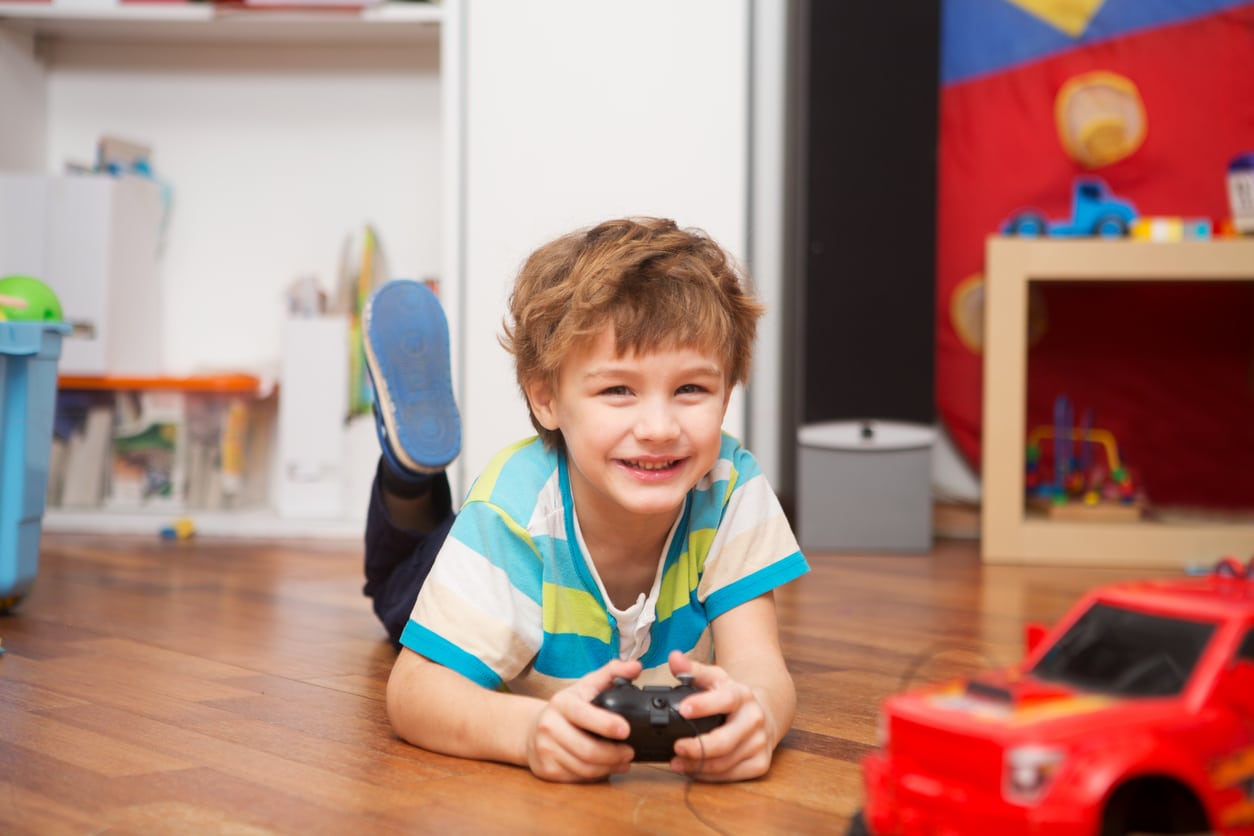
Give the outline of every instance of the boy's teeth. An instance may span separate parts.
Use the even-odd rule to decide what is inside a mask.
[[[659,470],[668,468],[674,465],[674,461],[658,462],[649,462],[633,461],[632,465],[637,468],[647,470]]]

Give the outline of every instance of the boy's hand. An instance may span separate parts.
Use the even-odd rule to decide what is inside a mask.
[[[554,695],[542,708],[528,734],[527,755],[528,765],[533,774],[545,780],[561,782],[590,782],[628,771],[634,754],[629,746],[612,740],[626,740],[630,731],[627,721],[614,713],[593,705],[592,700],[611,685],[615,677],[636,678],[641,672],[640,662],[616,660],[589,674]],[[611,740],[600,740],[594,734]]]
[[[704,781],[727,782],[760,777],[769,770],[775,744],[779,735],[767,704],[748,686],[734,680],[721,667],[694,662],[678,651],[673,651],[667,660],[675,677],[686,672],[692,674],[694,685],[704,691],[685,698],[679,708],[681,715],[689,719],[724,713],[727,719],[722,725],[700,736],[680,739],[675,744],[676,757],[671,761],[671,769]]]

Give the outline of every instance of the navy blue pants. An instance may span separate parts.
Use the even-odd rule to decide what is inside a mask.
[[[365,571],[366,581],[363,591],[372,601],[374,611],[384,626],[395,648],[399,650],[401,633],[408,621],[419,591],[426,578],[455,518],[452,508],[450,487],[446,474],[434,475],[431,489],[432,511],[439,521],[432,530],[425,532],[411,531],[397,527],[390,518],[383,500],[378,476],[374,479],[367,516],[365,535]]]

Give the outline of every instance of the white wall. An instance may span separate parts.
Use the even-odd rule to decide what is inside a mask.
[[[461,387],[465,434],[461,473],[475,475],[497,449],[532,431],[512,373],[511,359],[497,343],[512,278],[530,251],[555,236],[615,215],[644,214],[673,217],[681,225],[702,227],[743,262],[747,249],[749,0],[639,0],[627,4],[579,0],[464,0],[467,34],[465,51],[464,314],[459,349],[467,371]],[[736,402],[728,429],[743,432],[743,401]]]
[[[437,50],[400,46],[199,45],[146,43],[126,47],[70,40],[57,46],[49,59],[46,170],[59,172],[66,161],[93,162],[97,139],[105,132],[151,145],[156,172],[171,185],[173,200],[164,255],[166,361],[172,374],[213,369],[272,370],[277,363],[284,288],[297,276],[314,273],[329,287],[336,282],[344,239],[370,221],[377,225],[393,275],[439,275],[441,268],[441,125]]]
[[[33,38],[24,34],[0,29],[0,136],[0,171],[39,171],[43,169],[46,119],[46,83],[44,69],[35,56]]]

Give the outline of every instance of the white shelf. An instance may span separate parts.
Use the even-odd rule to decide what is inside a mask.
[[[1211,564],[1226,553],[1245,558],[1254,540],[1254,524],[1243,517],[1230,523],[1219,519],[1121,522],[1070,522],[1035,519],[1025,508],[1024,493],[1029,286],[1037,282],[1114,282],[1130,288],[1141,282],[1254,282],[1254,238],[1169,242],[1087,239],[993,237],[987,241],[984,324],[981,556],[986,563],[1172,568]]]
[[[364,533],[364,519],[289,519],[280,517],[270,510],[160,511],[139,511],[47,509],[42,521],[43,531],[61,533],[131,534],[158,536],[161,529],[180,519],[188,519],[193,522],[197,536],[248,539],[326,539],[361,540]]]
[[[176,41],[183,42],[246,41],[411,43],[437,40],[444,10],[437,4],[414,2],[390,2],[360,10],[337,8],[254,9],[222,8],[208,2],[81,5],[21,2],[0,2],[0,26],[33,34],[38,38],[101,41]]]

